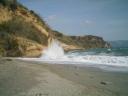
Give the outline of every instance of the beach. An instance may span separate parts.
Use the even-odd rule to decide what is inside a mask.
[[[108,71],[91,66],[92,67],[80,65],[62,64],[47,64],[39,62],[25,61],[7,58],[1,58],[0,61],[0,96],[128,96],[128,72],[124,72]]]

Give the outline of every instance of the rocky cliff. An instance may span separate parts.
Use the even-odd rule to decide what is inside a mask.
[[[41,55],[42,54],[42,50],[46,48],[48,46],[48,42],[50,38],[58,39],[61,43],[65,50],[83,49],[96,48],[101,48],[110,47],[110,45],[101,38],[100,37],[92,36],[67,36],[59,32],[55,31],[54,31],[44,22],[45,21],[33,11],[28,9],[17,2],[15,1],[17,0],[1,0],[0,3],[0,56],[19,56],[36,57]]]
[[[65,50],[70,50],[79,49],[83,49],[98,48],[110,48],[111,46],[108,42],[104,41],[102,37],[95,36],[91,35],[79,36],[67,36],[57,31],[53,31],[53,33],[55,37],[55,38],[64,43],[64,44],[61,45],[63,46]]]
[[[87,36],[71,36],[72,39],[80,46],[81,46],[86,49],[93,48],[110,48],[111,47],[109,43],[103,40],[103,38],[101,37],[89,35],[85,35]]]

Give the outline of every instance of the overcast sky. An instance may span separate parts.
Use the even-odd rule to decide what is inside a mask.
[[[26,6],[30,9],[35,11],[36,12],[55,30],[57,30],[64,33],[64,34],[73,35],[94,35],[103,37],[106,40],[128,40],[128,0],[19,0],[22,4]]]

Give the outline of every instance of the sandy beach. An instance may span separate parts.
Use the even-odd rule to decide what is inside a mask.
[[[128,96],[128,72],[111,72],[92,67],[74,65],[50,64],[45,64],[37,62],[32,62],[3,58],[1,59],[0,60],[0,96]]]

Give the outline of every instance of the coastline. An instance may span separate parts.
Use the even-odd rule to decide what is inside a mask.
[[[128,91],[128,85],[127,87],[128,81],[128,72],[111,72],[102,70],[98,68],[92,67],[75,65],[67,64],[66,65],[62,64],[48,64],[25,61],[3,58],[4,59],[0,59],[0,96],[127,96],[128,94],[127,89]]]

